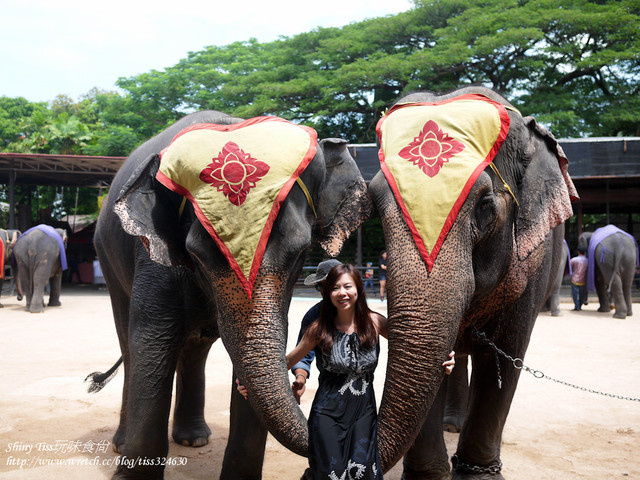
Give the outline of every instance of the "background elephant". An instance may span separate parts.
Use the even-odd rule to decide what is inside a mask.
[[[0,254],[0,295],[1,295],[5,280],[4,275],[7,267],[11,266],[13,250],[16,241],[21,232],[18,230],[12,229],[8,230],[0,229],[0,240],[2,251]],[[4,307],[0,302],[0,308]]]
[[[28,230],[17,238],[13,251],[15,262],[15,269],[14,273],[19,301],[23,295],[26,299],[26,308],[32,313],[41,313],[44,309],[44,294],[47,283],[50,287],[48,306],[61,306],[60,300],[62,273],[67,267],[65,250],[67,242],[67,235],[66,230],[45,225],[39,225]]]
[[[174,374],[177,373],[172,437],[178,443],[196,446],[205,445],[211,432],[204,419],[204,368],[208,352],[215,339],[222,338],[238,376],[251,391],[250,403],[272,433],[283,445],[300,454],[306,454],[308,438],[305,420],[290,391],[285,359],[287,332],[287,314],[294,285],[301,272],[306,252],[315,237],[329,256],[337,255],[345,239],[370,214],[371,206],[364,181],[343,140],[326,139],[317,144],[317,151],[300,176],[304,187],[293,184],[276,217],[249,297],[224,254],[205,228],[192,204],[160,183],[156,178],[160,163],[159,155],[182,129],[204,123],[223,125],[233,130],[241,120],[213,110],[188,115],[134,151],[115,177],[98,221],[95,244],[111,300],[125,368],[125,382],[119,427],[113,439],[114,447],[129,458],[165,457],[168,449],[167,432]],[[160,478],[164,467],[136,465],[133,469],[119,467],[113,478]],[[229,478],[243,478],[233,469],[243,467],[236,462],[226,466]],[[274,136],[262,141],[281,150],[281,138]],[[237,405],[232,403],[231,418],[237,417]]]
[[[611,300],[615,306],[614,318],[624,319],[632,314],[632,303],[631,290],[638,260],[638,245],[634,237],[613,225],[608,225],[593,232],[585,232],[580,235],[578,245],[586,248],[589,260],[588,283],[589,290],[597,293],[600,304],[599,312],[611,312]]]
[[[450,468],[442,433],[445,387],[438,389],[442,378],[442,360],[454,345],[457,354],[472,354],[472,371],[467,418],[462,429],[453,463],[453,478],[501,478],[500,446],[502,433],[520,372],[483,342],[475,340],[474,328],[483,333],[499,348],[513,357],[523,358],[538,311],[550,293],[563,253],[564,221],[572,215],[571,196],[578,198],[567,171],[568,162],[553,136],[530,117],[523,117],[501,97],[490,90],[478,87],[471,87],[443,96],[426,93],[411,94],[396,103],[448,101],[465,94],[481,94],[508,108],[508,133],[493,162],[501,176],[489,168],[479,172],[450,227],[430,270],[424,259],[386,176],[380,171],[370,184],[369,191],[382,220],[388,258],[389,359],[379,417],[379,444],[384,470],[388,469],[405,454],[403,478],[449,478]],[[419,131],[402,132],[409,141],[418,136]],[[421,191],[423,202],[431,202],[430,191]],[[454,373],[463,371],[464,361],[458,361]]]
[[[551,293],[541,311],[549,311],[552,316],[561,316],[562,314],[559,307],[560,299],[560,291],[562,286],[562,282],[568,265],[570,270],[570,251],[566,239],[563,243],[563,254],[560,262],[558,268]]]

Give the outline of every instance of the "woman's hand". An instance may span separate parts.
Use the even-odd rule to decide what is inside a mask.
[[[246,387],[240,384],[239,379],[236,378],[237,390],[245,399],[248,399],[248,391]]]
[[[298,405],[300,405],[300,400],[306,389],[306,382],[307,376],[301,373],[297,373],[294,381],[292,384],[292,391],[295,399]]]
[[[455,366],[455,352],[451,351],[449,355],[450,359],[450,360],[445,361],[442,365],[445,369],[445,373],[449,375],[451,374]]]

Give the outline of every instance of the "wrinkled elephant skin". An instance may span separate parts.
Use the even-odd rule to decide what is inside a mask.
[[[188,115],[134,151],[116,176],[98,222],[95,244],[110,295],[125,368],[125,382],[120,424],[114,438],[115,447],[129,458],[164,458],[168,450],[167,432],[174,372],[176,376],[176,397],[172,434],[175,441],[187,445],[205,445],[211,432],[204,419],[204,367],[208,351],[214,341],[221,338],[232,360],[238,376],[251,392],[250,403],[275,437],[283,444],[299,454],[306,454],[308,438],[306,422],[290,391],[285,361],[288,309],[294,285],[299,275],[314,231],[334,252],[340,249],[341,243],[370,213],[371,206],[364,182],[343,140],[324,139],[312,160],[300,176],[310,195],[310,201],[295,183],[283,203],[272,229],[250,298],[214,241],[196,215],[189,201],[181,214],[182,197],[161,185],[155,177],[159,167],[158,155],[182,129],[197,123],[235,124],[242,121],[218,112],[206,111]],[[113,478],[162,478],[163,467],[138,466],[132,469],[119,467]],[[224,459],[229,478],[241,478],[236,465]],[[232,419],[239,415],[232,404]],[[229,438],[235,438],[234,424]],[[311,201],[317,213],[315,219]]]
[[[403,478],[450,478],[450,468],[442,435],[445,390],[439,388],[443,375],[442,363],[453,346],[459,354],[471,354],[473,364],[467,419],[460,435],[457,452],[457,469],[452,472],[453,478],[477,479],[489,477],[499,464],[501,434],[518,379],[518,372],[503,359],[499,360],[502,389],[498,388],[495,356],[491,349],[472,340],[472,323],[509,355],[523,358],[538,311],[550,292],[561,256],[564,230],[562,222],[573,214],[569,197],[577,196],[567,172],[567,161],[553,136],[529,117],[524,118],[514,109],[509,109],[510,131],[493,162],[519,201],[519,206],[490,167],[478,176],[461,207],[430,272],[420,253],[385,176],[380,172],[369,185],[371,196],[382,221],[388,255],[389,362],[379,416],[379,445],[384,471],[388,470],[405,454]],[[480,93],[504,105],[506,101],[490,90],[474,87],[439,98],[427,93],[413,94],[397,102],[436,102],[466,93]],[[478,474],[473,465],[486,469]],[[502,478],[499,472],[489,478]],[[424,192],[426,202],[429,192]]]

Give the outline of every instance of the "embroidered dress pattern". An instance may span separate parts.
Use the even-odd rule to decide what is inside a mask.
[[[241,150],[236,143],[229,141],[218,155],[200,174],[200,179],[216,188],[226,196],[233,205],[240,206],[244,203],[250,190],[268,173],[269,167],[266,163],[262,162]]]
[[[369,349],[360,348],[359,341],[356,333],[348,334],[339,331],[335,333],[333,347],[330,353],[316,353],[324,368],[319,379],[319,387],[316,393],[309,418],[310,440],[310,466],[316,480],[369,480],[382,478],[376,441],[377,423],[376,404],[373,383],[373,373],[377,364],[379,352],[379,345]]]

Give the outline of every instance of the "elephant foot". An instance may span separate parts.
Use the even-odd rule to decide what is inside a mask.
[[[211,430],[203,419],[187,422],[182,421],[179,425],[174,419],[174,424],[172,432],[172,437],[176,443],[184,446],[199,447],[207,445],[212,432]]]
[[[452,433],[461,433],[462,427],[464,421],[464,417],[460,417],[452,415],[445,415],[443,418],[443,430]]]
[[[626,319],[627,314],[626,316],[624,313],[614,313],[613,318],[620,319]]]
[[[124,428],[119,427],[114,436],[112,440],[112,448],[114,452],[121,454],[123,453],[125,440]]]
[[[126,465],[120,465],[112,477],[112,480],[137,480],[141,479],[148,480],[164,480],[164,467],[155,467],[150,470],[146,470],[142,472],[137,471],[126,462]]]
[[[456,454],[451,459],[453,468],[451,476],[452,480],[505,480],[501,473],[502,463],[499,459],[496,463],[486,466],[468,464],[461,460]]]
[[[52,307],[57,306],[61,306],[61,302],[59,300],[55,301],[51,301],[51,299],[48,304],[48,306]]]
[[[553,311],[551,312],[551,316],[562,316],[562,312],[559,310],[557,311]]]
[[[424,471],[416,471],[408,469],[406,466],[403,470],[401,480],[451,480],[452,478],[451,474],[449,471],[449,466],[448,461],[446,465],[446,470]]]
[[[611,311],[611,308],[606,306],[600,306],[597,311],[603,313],[607,313]]]

